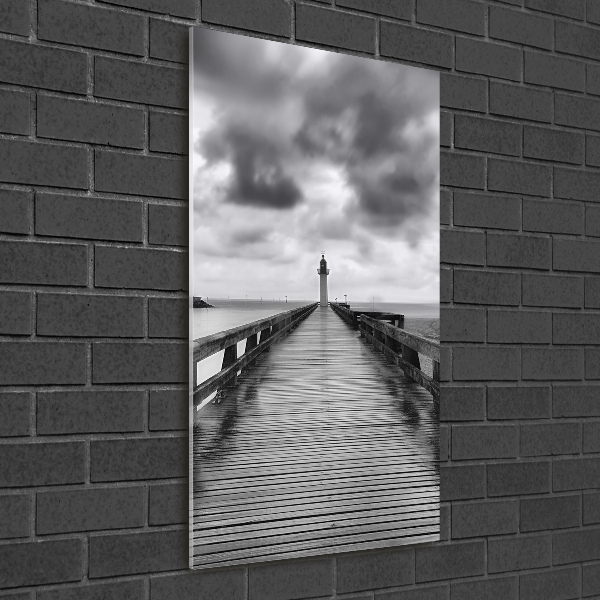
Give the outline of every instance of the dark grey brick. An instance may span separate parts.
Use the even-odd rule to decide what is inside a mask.
[[[531,9],[573,18],[583,20],[585,12],[584,0],[525,0],[525,7]]]
[[[595,523],[600,523],[600,492],[592,492],[590,493],[583,493],[583,525]],[[573,497],[579,499],[579,495]],[[577,525],[580,524],[578,520]]]
[[[48,342],[8,342],[0,342],[0,364],[4,365],[0,373],[0,385],[58,385],[83,384],[86,380],[86,343]]]
[[[142,56],[144,55],[144,34],[145,20],[142,16],[124,12],[104,9],[58,0],[38,0],[38,38],[51,41]]]
[[[597,4],[595,0],[587,0],[586,17],[587,21],[593,23],[600,24],[600,5]]]
[[[441,425],[439,428],[439,445],[440,449],[439,454],[439,463],[447,463],[449,459],[449,451],[450,427],[446,425]]]
[[[30,131],[30,94],[19,91],[9,90],[0,90],[0,132],[21,135],[29,135]]]
[[[38,335],[86,337],[143,337],[144,333],[143,313],[144,309],[144,298],[117,296],[61,294],[43,294],[38,294],[37,317],[37,331]]]
[[[517,457],[519,449],[519,432],[517,427],[510,425],[453,425],[452,430],[452,460],[499,458],[512,458]]]
[[[421,586],[388,592],[380,591],[375,591],[375,600],[447,600],[449,597],[449,584],[444,585],[432,586]],[[366,595],[365,596],[353,597],[353,600],[370,600],[370,596]]]
[[[8,588],[75,581],[81,580],[83,573],[83,539],[65,539],[61,540],[22,542],[0,546],[0,564],[4,567],[0,571],[0,588]]]
[[[448,34],[430,30],[418,29],[408,25],[402,25],[383,21],[380,25],[380,51],[381,55],[449,69],[452,65],[452,36]]]
[[[552,315],[546,312],[495,310],[488,310],[488,317],[487,341],[491,343],[532,344],[538,343],[549,344],[552,340]]]
[[[485,342],[485,330],[486,324],[485,309],[476,309],[453,307],[451,308],[441,308],[440,333],[440,338],[445,342],[457,341],[466,342]]]
[[[483,575],[485,568],[485,541],[473,541],[472,542],[454,543],[450,545],[420,546],[416,547],[416,581],[420,582],[479,575]]]
[[[418,22],[454,30],[461,31],[478,35],[485,35],[486,10],[484,5],[470,0],[450,0],[441,4],[435,0],[417,0],[417,8],[416,17]]]
[[[547,237],[538,237],[516,234],[487,233],[487,266],[517,267],[535,269],[550,269],[552,265],[551,246],[551,239]]]
[[[558,344],[575,344],[579,345],[583,344],[596,345],[600,345],[600,313],[558,313],[553,315],[553,343]]]
[[[329,595],[333,589],[333,562],[331,558],[324,558],[291,563],[277,563],[250,567],[248,577],[248,600],[282,600],[296,598]]]
[[[184,115],[154,111],[150,111],[149,116],[149,147],[151,151],[172,153],[179,154],[188,154],[188,117]]]
[[[145,597],[144,583],[142,579],[136,580],[128,580],[115,583],[97,584],[89,584],[87,581],[84,586],[80,585],[75,587],[61,587],[58,589],[46,591],[38,591],[37,596],[38,600],[143,600]]]
[[[516,156],[521,154],[522,141],[521,126],[515,124],[497,120],[480,118],[463,115],[455,115],[455,130],[454,139],[455,147],[486,152]]]
[[[551,536],[535,536],[494,539],[488,541],[488,572],[494,573],[523,570],[551,566]]]
[[[556,270],[566,270],[584,272],[600,273],[600,242],[571,240],[555,239],[553,245],[553,268]]]
[[[517,118],[549,123],[551,123],[553,111],[552,92],[516,85],[490,81],[490,113]]]
[[[85,433],[132,432],[144,430],[144,410],[145,396],[143,392],[113,391],[82,391],[72,392],[61,391],[57,392],[39,392],[37,398],[37,433],[44,435],[75,433]]]
[[[0,31],[28,37],[30,33],[30,24],[29,3],[22,0],[4,0],[0,6]]]
[[[581,499],[579,495],[569,495],[541,498],[521,499],[520,528],[521,532],[540,531],[555,529],[575,527],[581,523]]]
[[[189,334],[189,303],[188,299],[149,298],[149,337],[172,338],[187,338]]]
[[[520,162],[494,158],[488,158],[488,189],[492,191],[510,192],[538,196],[549,197],[551,190],[552,170],[550,166],[536,163]]]
[[[452,583],[451,593],[453,600],[494,600],[501,598],[504,600],[517,600],[518,596],[518,577],[504,577],[502,578],[491,578],[484,580],[469,582]]]
[[[530,380],[572,380],[583,379],[583,370],[584,366],[583,349],[571,348],[522,348],[522,378]]]
[[[351,555],[344,556],[337,558],[337,578],[336,593],[343,593],[389,587],[395,587],[412,583],[415,576],[415,558],[413,549],[394,549],[382,552],[372,552],[367,554],[355,553]],[[327,582],[327,572],[324,578]],[[323,592],[327,591],[324,585]]]
[[[413,4],[412,0],[337,0],[336,5],[390,17],[406,20],[411,20],[413,9]]]
[[[487,347],[461,347],[455,346],[453,350],[453,378],[458,381],[463,380],[481,381],[492,380],[518,380],[520,373],[520,352],[518,348]]]
[[[559,125],[565,125],[582,129],[593,130],[600,131],[600,101],[592,98],[559,94],[555,94],[554,112],[555,116],[555,123]]]
[[[189,400],[187,390],[158,390],[150,392],[149,421],[149,428],[152,431],[169,430],[188,430],[188,404]]]
[[[179,206],[150,204],[148,208],[149,214],[149,243],[153,244],[187,246],[189,233],[188,228],[188,208]]]
[[[600,166],[600,136],[586,135],[586,143],[585,164],[592,166]]]
[[[550,463],[543,461],[491,464],[487,466],[487,490],[490,497],[546,493],[550,492]]]
[[[187,344],[181,343],[143,343],[95,342],[93,346],[92,368],[93,372],[92,378],[94,383],[184,383],[188,382]]]
[[[452,138],[453,118],[451,113],[444,111],[440,113],[440,146],[450,147],[452,144]]]
[[[36,212],[35,226],[37,234],[52,236],[107,240],[141,242],[143,238],[143,207],[141,202],[125,201],[101,198],[48,193],[41,192],[36,194],[35,208]]]
[[[145,136],[145,116],[142,110],[133,108],[38,94],[37,107],[37,133],[39,137],[86,142],[133,148],[143,148]]]
[[[485,419],[485,388],[481,387],[444,387],[440,404],[440,422],[455,421],[467,421],[474,420],[476,421]],[[444,318],[442,318],[440,323],[444,323]]]
[[[442,151],[440,157],[440,181],[441,185],[483,189],[485,182],[485,158],[480,156],[475,156],[468,154]]]
[[[196,2],[193,0],[180,0],[176,3],[173,3],[172,0],[100,0],[103,2],[116,5],[142,9],[147,11],[188,18],[196,18]]]
[[[552,274],[551,275],[541,274],[523,274],[523,296],[522,301],[524,306],[539,306],[566,307],[577,308],[582,307],[584,292],[584,281],[582,277],[564,276]]]
[[[477,112],[486,112],[487,108],[487,81],[484,79],[477,79],[451,73],[442,73],[440,75],[440,106],[448,108],[453,108],[476,111]]]
[[[529,83],[576,91],[584,91],[585,87],[585,64],[571,59],[561,58],[544,53],[525,50],[525,62],[524,79],[525,83]]]
[[[29,495],[24,494],[0,495],[0,539],[6,539],[28,537],[30,533],[30,527],[29,523],[30,517],[30,505],[31,503]]]
[[[153,573],[187,568],[188,564],[187,530],[176,530],[172,531],[154,531],[134,533],[91,536],[89,543],[89,577],[93,578],[143,573]]]
[[[30,418],[32,394],[25,392],[6,392],[0,394],[0,410],[4,416],[0,423],[0,437],[6,437],[25,436],[29,435],[30,429]]]
[[[594,59],[600,59],[600,41],[597,28],[585,27],[573,23],[561,21],[556,21],[556,51]]]
[[[579,454],[581,451],[581,429],[580,424],[568,422],[566,423],[557,423],[533,424],[521,425],[520,448],[521,456],[545,456],[567,454]]]
[[[457,37],[455,42],[456,46],[456,70],[480,74],[509,80],[520,81],[522,70],[522,51],[516,48],[504,45],[465,38]]]
[[[475,232],[456,230],[442,230],[440,233],[440,258],[442,262],[451,263],[479,265],[483,265],[485,261],[485,234],[482,232]]]
[[[184,63],[188,63],[190,30],[187,26],[169,22],[161,19],[150,19],[150,56],[156,58],[174,62]]]
[[[512,533],[516,533],[518,528],[518,501],[495,501],[493,502],[482,502],[454,503],[452,507],[452,538],[455,539]]]
[[[577,164],[582,164],[584,159],[584,134],[560,130],[556,130],[540,127],[534,127],[524,126],[524,148],[523,153],[525,157]]]
[[[158,484],[149,486],[149,525],[166,525],[187,523],[189,519],[189,501],[188,496],[189,492],[187,484]]]
[[[182,68],[142,63],[104,57],[96,57],[94,61],[95,68],[94,87],[95,96],[174,108],[187,108],[188,102],[188,72]]]
[[[187,288],[187,254],[170,250],[127,248],[118,248],[98,246],[95,252],[95,283],[97,287],[154,289],[165,290],[180,290]]]
[[[487,416],[489,420],[502,419],[510,420],[523,419],[542,419],[551,417],[550,402],[550,387],[534,387],[530,386],[524,387],[509,387],[489,386],[487,393]]]
[[[585,308],[600,308],[600,278],[596,277],[585,277]]]
[[[5,182],[73,188],[87,189],[88,185],[87,165],[88,161],[88,151],[84,148],[33,142],[24,140],[2,139],[0,143],[0,179]]]
[[[82,52],[61,49],[4,39],[0,39],[0,80],[7,83],[82,94],[87,92],[87,55]]]
[[[454,274],[454,301],[460,303],[490,304],[497,305],[519,305],[521,296],[521,279],[519,274],[513,273],[486,271],[455,269]]]
[[[595,421],[593,422],[588,422],[583,424],[583,453],[587,454],[600,452],[600,422]]]
[[[8,233],[19,234],[28,234],[30,230],[31,195],[28,191],[18,190],[2,189],[0,192],[0,231]]]
[[[451,466],[441,466],[440,471],[440,501],[483,498],[485,495],[486,482],[485,477],[485,467],[482,465],[470,465],[460,466],[455,465]]]
[[[246,578],[246,569],[224,569],[213,571],[196,572],[190,571],[185,573],[163,577],[154,577],[150,579],[150,600],[169,600],[173,598],[223,598],[229,600],[245,600]]]
[[[513,196],[490,195],[486,194],[472,194],[457,191],[454,195],[453,206],[453,220],[455,226],[478,227],[500,229],[519,230],[521,222],[521,199]]]
[[[440,190],[440,224],[450,225],[452,217],[452,192],[445,190]]]
[[[584,597],[591,596],[600,592],[600,566],[597,564],[590,564],[588,565],[584,565],[582,569],[582,592]]]
[[[58,442],[56,443],[12,443],[0,445],[0,486],[5,487],[21,487],[83,483],[85,479],[85,442]]]
[[[519,11],[491,5],[489,15],[489,31],[490,37],[549,50],[553,48],[554,26],[552,19],[537,16]]]
[[[281,0],[260,0],[250,3],[240,0],[234,0],[224,3],[219,0],[203,0],[201,17],[205,22],[261,32],[277,36],[290,37],[291,8],[289,4]]]
[[[440,270],[440,302],[449,302],[452,300],[453,292],[452,288],[453,286],[453,273],[452,269],[441,267]],[[600,289],[599,291],[599,298],[600,296]]]
[[[553,391],[553,416],[558,417],[595,417],[600,416],[600,402],[597,401],[600,394],[600,386],[591,384],[585,385],[570,385],[554,386]]]
[[[584,205],[577,203],[555,202],[548,200],[526,199],[523,202],[523,229],[527,231],[570,234],[582,234],[584,222]]]
[[[600,237],[600,206],[596,206],[586,205],[586,214],[585,233],[589,236]]]
[[[589,529],[570,532],[564,532],[553,534],[553,564],[558,565],[585,561],[596,560],[600,558],[600,529]],[[579,568],[574,568],[574,572],[578,572]]]
[[[585,351],[585,379],[600,379],[600,347],[588,347]]]
[[[0,294],[0,334],[7,335],[30,335],[32,331],[32,294],[27,292],[18,292],[2,291]]]
[[[99,482],[188,477],[188,445],[187,438],[171,437],[145,439],[141,438],[103,441],[92,441],[90,449],[91,463],[91,481]]]
[[[596,458],[572,458],[574,459],[555,460],[553,463],[553,491],[567,491],[585,489],[597,489],[597,483],[600,476],[600,459]]]
[[[37,494],[36,532],[38,535],[86,531],[140,527],[144,526],[145,488],[139,487],[107,488],[99,488],[53,492],[42,492]]]
[[[600,202],[600,196],[598,193],[598,186],[600,186],[600,173],[592,171],[585,171],[559,167],[554,167],[554,197],[561,198]]]
[[[187,199],[188,192],[187,185],[187,179],[188,161],[183,159],[129,154],[111,151],[95,150],[95,172],[96,190],[101,191],[172,198]]]

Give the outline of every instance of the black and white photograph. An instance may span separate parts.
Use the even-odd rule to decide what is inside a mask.
[[[190,29],[190,540],[190,567],[206,568],[434,542],[440,539],[439,490],[440,257],[439,170],[440,120],[439,72],[422,68],[196,27]]]

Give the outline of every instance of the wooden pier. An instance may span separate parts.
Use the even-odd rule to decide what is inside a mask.
[[[293,331],[255,358],[255,364],[240,375],[219,404],[208,403],[195,412],[193,447],[194,464],[192,564],[197,567],[213,567],[439,540],[439,519],[438,418],[432,395],[390,363],[329,308],[312,309]]]

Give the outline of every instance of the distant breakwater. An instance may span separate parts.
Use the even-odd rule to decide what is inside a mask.
[[[200,297],[193,297],[193,308],[213,308],[213,305],[210,304],[205,301]]]

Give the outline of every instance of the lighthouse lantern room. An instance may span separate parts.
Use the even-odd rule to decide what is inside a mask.
[[[327,309],[328,303],[327,278],[329,273],[329,269],[327,268],[327,264],[323,252],[318,271],[320,282],[320,306]]]

